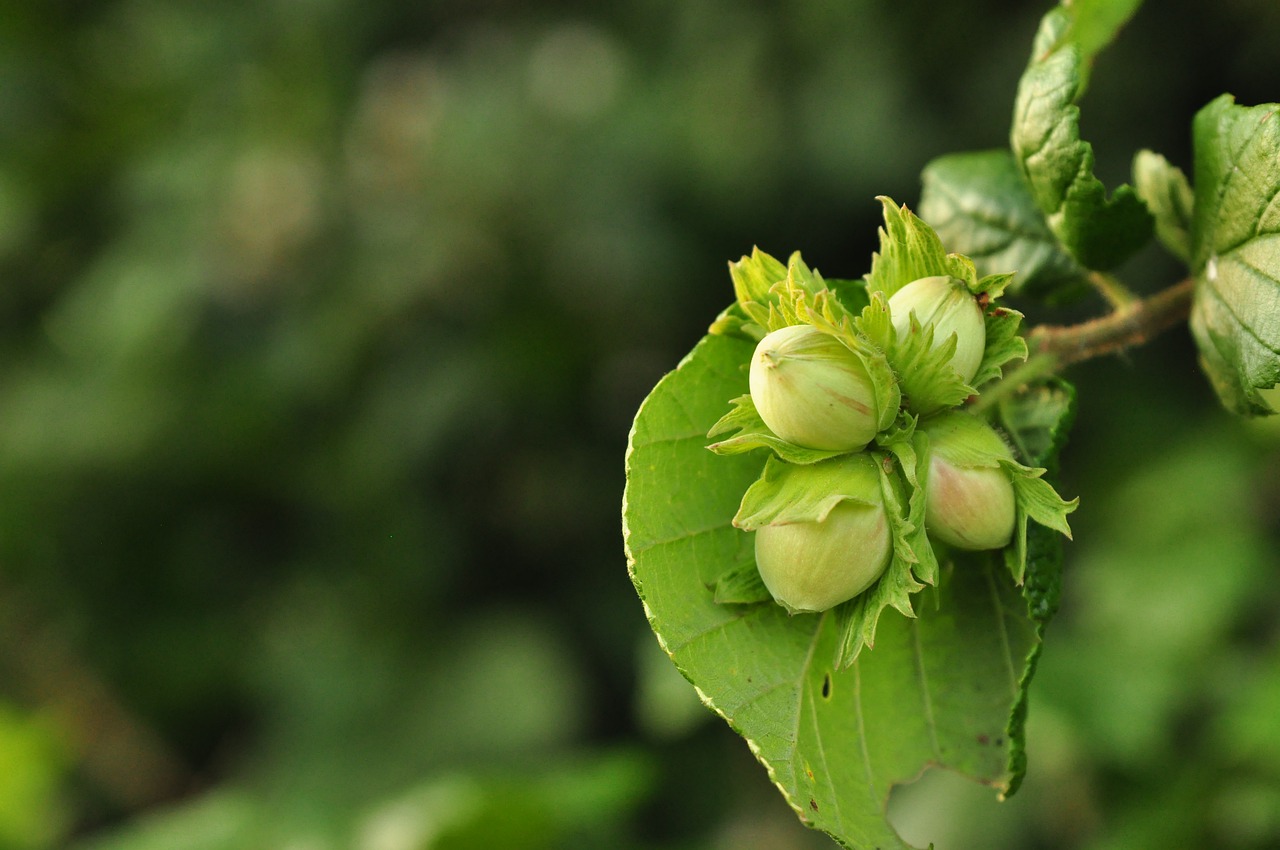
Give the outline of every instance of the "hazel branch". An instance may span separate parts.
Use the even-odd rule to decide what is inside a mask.
[[[1081,361],[1115,353],[1147,342],[1164,331],[1186,321],[1190,313],[1194,280],[1189,278],[1148,298],[1133,301],[1105,316],[1071,326],[1038,326],[1031,331],[1027,339],[1032,355],[1041,354],[1052,356],[1056,370]]]
[[[1109,315],[1071,326],[1040,325],[1032,329],[1027,337],[1029,356],[1026,362],[986,388],[971,406],[972,412],[980,414],[998,405],[1002,399],[1017,392],[1026,385],[1051,375],[1072,364],[1118,352],[1145,343],[1162,332],[1188,320],[1195,280],[1189,278],[1148,298],[1129,301]]]

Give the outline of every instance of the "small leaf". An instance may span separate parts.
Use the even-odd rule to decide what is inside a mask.
[[[1067,0],[1063,5],[1071,8],[1074,19],[1074,30],[1072,37],[1078,46],[1084,59],[1082,70],[1085,76],[1082,82],[1082,89],[1087,86],[1087,77],[1094,55],[1113,41],[1118,32],[1132,17],[1142,4],[1142,0]]]
[[[1124,261],[1151,237],[1153,219],[1130,186],[1120,186],[1109,199],[1103,183],[1093,174],[1094,156],[1092,146],[1080,138],[1078,98],[1083,94],[1093,54],[1106,43],[1138,4],[1129,2],[1127,15],[1117,6],[1096,2],[1058,6],[1044,17],[1034,42],[1031,59],[1019,83],[1010,140],[1015,162],[1029,185],[1032,197],[1058,239],[1081,265],[1090,269],[1109,269]]]
[[[940,239],[953,250],[971,257],[979,274],[1016,272],[1008,291],[1052,301],[1065,301],[1087,289],[1086,271],[1062,248],[1048,227],[1008,149],[946,155],[931,162],[922,173],[921,217],[934,227]]]
[[[1133,166],[1133,175],[1135,190],[1154,216],[1157,237],[1172,254],[1185,262],[1189,262],[1191,255],[1191,229],[1194,204],[1194,194],[1184,173],[1161,155],[1148,150],[1142,150],[1136,154]]]
[[[934,328],[931,324],[922,328],[912,313],[908,332],[898,336],[891,350],[890,362],[898,376],[906,407],[913,413],[924,415],[958,405],[977,391],[961,379],[951,364],[958,340],[954,332],[938,346],[934,347]]]
[[[904,535],[904,555],[917,579],[929,585],[936,585],[938,578],[939,563],[925,530],[926,494],[925,490],[928,468],[927,435],[915,430],[915,419],[904,414],[900,425],[877,436],[877,444],[892,455],[896,461],[908,493],[908,499],[905,517],[910,527]]]
[[[1031,468],[1011,462],[1001,464],[1011,475],[1019,507],[1027,513],[1028,517],[1041,525],[1059,532],[1070,539],[1072,534],[1066,517],[1078,507],[1079,499],[1063,500],[1050,483],[1042,478],[1046,470],[1039,468]]]
[[[1226,94],[1202,109],[1193,123],[1195,151],[1195,206],[1192,227],[1192,265],[1197,281],[1190,324],[1201,353],[1201,362],[1224,406],[1240,414],[1264,414],[1273,412],[1260,393],[1280,381],[1280,201],[1280,167],[1280,104],[1240,107]]]

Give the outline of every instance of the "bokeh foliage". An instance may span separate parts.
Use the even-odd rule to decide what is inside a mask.
[[[867,271],[882,194],[914,201],[921,167],[940,154],[1004,145],[1012,97],[1041,8],[1011,3],[618,2],[194,2],[6,3],[0,18],[0,751],[0,848],[480,847],[807,848],[829,843],[800,827],[737,738],[710,718],[654,645],[626,576],[616,516],[627,427],[646,390],[689,349],[731,294],[724,262],[758,245],[777,254],[798,247],[824,274],[851,279]],[[1280,841],[1280,644],[1276,630],[1277,436],[1228,420],[1197,373],[1188,336],[1180,331],[1128,357],[1077,368],[1081,414],[1063,462],[1063,491],[1083,496],[1067,557],[1064,608],[1049,633],[1030,707],[1028,781],[1009,803],[931,776],[895,800],[896,823],[941,847],[1266,847]],[[1084,125],[1106,185],[1127,181],[1129,152],[1148,146],[1189,167],[1189,117],[1224,89],[1246,104],[1280,98],[1274,4],[1247,0],[1214,6],[1182,1],[1147,5],[1093,70]],[[1169,282],[1174,264],[1153,248],[1120,269],[1146,291]],[[1027,323],[1082,315],[1033,307]]]

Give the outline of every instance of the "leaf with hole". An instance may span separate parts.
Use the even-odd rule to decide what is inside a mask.
[[[758,588],[743,580],[742,569],[752,558],[752,535],[731,525],[744,493],[761,474],[764,452],[722,456],[708,451],[706,432],[722,415],[726,400],[746,393],[745,365],[754,347],[748,339],[710,335],[653,390],[636,417],[627,454],[623,526],[630,575],[658,641],[707,704],[741,734],[799,818],[850,848],[907,848],[884,817],[890,790],[934,764],[957,770],[1008,794],[1017,785],[1021,770],[1021,720],[1031,663],[1038,653],[1040,625],[997,556],[981,553],[949,561],[938,570],[936,587],[919,593],[915,619],[891,613],[881,619],[873,648],[864,649],[846,670],[837,665],[845,632],[840,610],[792,616],[773,602],[758,602]],[[716,602],[717,587],[727,597],[745,598],[741,605]],[[1029,562],[1028,580],[1039,575]]]

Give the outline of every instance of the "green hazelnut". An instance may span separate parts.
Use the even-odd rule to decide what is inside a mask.
[[[1000,460],[1012,460],[1012,452],[1000,436],[981,419],[959,411],[948,411],[922,422],[921,427],[929,438],[929,468],[926,489],[926,528],[931,537],[961,549],[982,550],[1001,548],[1010,542],[1014,528],[1016,509],[1015,494],[1009,474],[1000,464]]]
[[[791,612],[822,612],[850,599],[867,589],[883,574],[890,561],[892,541],[875,464],[868,455],[857,455],[868,460],[857,482],[859,500],[843,500],[829,509],[820,521],[781,522],[762,526],[755,533],[755,553],[758,569],[766,587],[775,599]]]
[[[895,331],[900,336],[910,332],[910,317],[913,313],[921,328],[932,325],[934,330],[932,347],[937,348],[954,334],[958,341],[950,364],[963,381],[968,383],[976,374],[984,355],[986,342],[983,309],[961,281],[947,276],[933,276],[916,280],[902,287],[890,297],[888,303]]]
[[[835,337],[807,325],[794,325],[769,333],[757,345],[750,364],[749,379],[750,394],[761,419],[779,437],[796,445],[819,450],[850,451],[862,448],[875,436],[878,426],[875,390],[870,376],[860,357]]]

